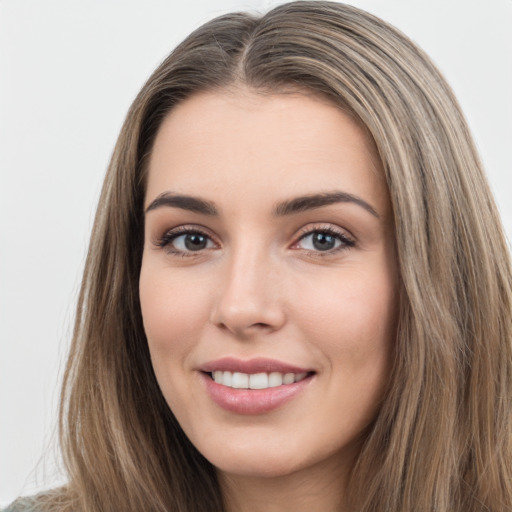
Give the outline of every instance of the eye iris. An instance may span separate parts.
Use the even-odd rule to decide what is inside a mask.
[[[334,248],[336,243],[336,239],[333,235],[326,233],[315,233],[313,236],[312,242],[315,249],[323,251],[329,250]]]
[[[207,237],[203,235],[195,233],[197,234],[190,234],[186,235],[184,241],[186,249],[191,251],[195,251],[200,250],[205,248],[207,244]]]

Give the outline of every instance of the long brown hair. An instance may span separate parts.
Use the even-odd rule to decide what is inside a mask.
[[[260,18],[245,14],[227,14],[203,25],[178,46],[148,80],[131,107],[118,140],[103,187],[95,221],[80,294],[72,346],[65,376],[60,414],[61,444],[70,483],[39,499],[48,509],[82,511],[222,511],[223,504],[214,469],[191,445],[163,399],[152,370],[140,313],[138,282],[143,244],[143,203],[147,159],[161,121],[176,104],[195,93],[242,84],[260,92],[278,93],[291,89],[311,90],[354,115],[374,139],[383,165],[393,208],[401,282],[400,312],[394,365],[389,392],[366,438],[351,476],[350,489],[354,511],[425,511],[448,512],[504,511],[512,509],[511,405],[512,395],[512,278],[508,252],[497,213],[466,124],[451,90],[426,55],[402,34],[374,16],[344,4],[319,2],[295,2],[277,7]]]

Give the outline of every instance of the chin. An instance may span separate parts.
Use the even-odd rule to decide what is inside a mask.
[[[286,450],[280,449],[273,443],[266,442],[256,443],[246,440],[240,440],[236,442],[231,438],[229,443],[223,443],[214,441],[206,444],[202,443],[196,446],[206,459],[219,471],[226,474],[237,475],[248,477],[263,478],[281,477],[299,470],[308,463],[304,461],[304,454],[297,448],[291,447]]]
[[[286,476],[294,473],[302,469],[300,465],[293,461],[275,457],[254,457],[249,460],[245,459],[233,459],[217,461],[220,463],[214,465],[219,471],[227,475],[234,475],[252,478],[277,478]]]
[[[332,447],[313,447],[308,452],[304,448],[308,444],[302,443],[295,443],[289,446],[283,446],[282,442],[273,443],[268,441],[253,443],[249,442],[227,443],[221,447],[220,444],[213,443],[208,446],[199,446],[200,451],[220,473],[230,477],[238,476],[248,478],[280,478],[328,465],[333,471],[335,467],[341,467],[340,462],[349,460],[353,463],[356,445],[344,447],[336,450]]]

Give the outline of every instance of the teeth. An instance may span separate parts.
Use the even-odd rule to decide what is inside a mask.
[[[294,382],[295,380],[295,375],[292,373],[285,373],[283,377],[283,384],[290,384]]]
[[[283,384],[283,376],[281,373],[275,372],[271,372],[268,377],[268,381],[269,387],[275,387],[279,386]]]
[[[212,378],[217,383],[229,387],[237,389],[265,389],[294,383],[304,379],[307,375],[307,372],[299,373],[285,373],[275,372],[267,373],[247,374],[238,372],[222,371],[220,370],[212,372]]]
[[[249,375],[244,373],[234,372],[232,375],[232,382],[231,387],[235,388],[236,389],[247,389],[249,386]]]
[[[249,388],[252,389],[265,389],[269,387],[268,382],[268,375],[265,373],[259,373],[257,374],[253,374],[249,375]]]
[[[225,383],[226,386],[231,386],[232,384],[232,373],[228,371],[224,371],[223,373],[222,371],[222,382]]]

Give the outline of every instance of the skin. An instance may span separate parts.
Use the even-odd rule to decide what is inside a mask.
[[[389,199],[374,145],[353,119],[325,100],[303,93],[264,95],[244,88],[198,94],[178,105],[164,120],[157,135],[149,165],[146,200],[145,231],[145,243],[140,279],[142,314],[155,373],[164,396],[187,436],[216,469],[230,511],[344,510],[344,486],[359,449],[362,433],[376,416],[389,376],[397,312],[397,270]],[[205,362],[228,356],[246,360],[262,356],[313,370],[314,374],[300,393],[276,409],[263,414],[247,415],[227,411],[215,403],[205,390],[204,377],[198,369]],[[285,215],[275,215],[275,204],[298,197],[337,191],[362,199],[374,212],[354,201],[338,202]],[[166,192],[192,196],[213,202],[219,214],[213,216],[163,204],[155,206],[153,201]],[[184,245],[186,235],[161,242],[162,237],[183,225],[207,235],[205,249],[191,251]],[[327,228],[336,230],[334,249],[324,250],[313,244],[313,237]]]

